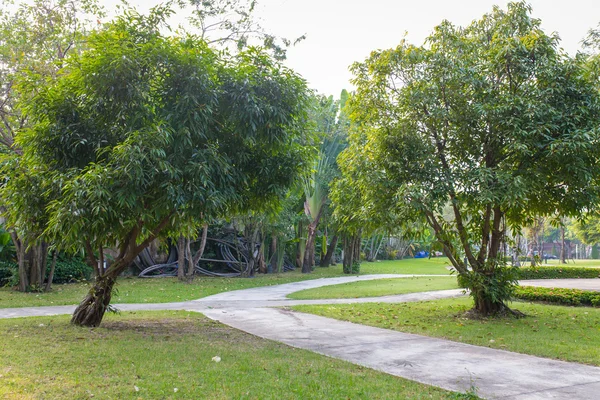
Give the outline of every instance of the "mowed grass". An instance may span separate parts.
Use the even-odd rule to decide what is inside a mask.
[[[288,283],[304,280],[328,277],[344,276],[341,265],[324,268],[316,267],[312,274],[303,274],[299,271],[288,272],[281,274],[259,274],[253,278],[231,278],[197,277],[190,283],[181,283],[175,278],[144,279],[138,278],[122,278],[117,281],[116,287],[117,291],[112,297],[112,303],[156,303],[175,302],[192,300],[227,291]],[[53,290],[48,293],[21,293],[9,288],[0,288],[0,308],[64,305],[76,304],[80,302],[90,288],[91,283],[76,283],[78,284],[53,285]],[[361,267],[361,275],[394,273],[403,274],[450,274],[445,267],[448,263],[447,258],[436,258],[432,259],[409,259],[393,261],[364,262]]]
[[[255,337],[214,322],[196,313],[178,312],[146,312],[108,315],[100,328],[79,328],[70,325],[67,316],[0,320],[0,399],[265,399],[441,399],[464,398],[458,394],[399,378],[349,363]],[[220,357],[220,362],[212,361],[215,356]]]
[[[472,301],[469,297],[457,298],[415,303],[387,304],[378,303],[370,304],[311,306],[300,306],[292,307],[296,310],[367,325],[440,338],[544,357],[577,362],[600,366],[600,309],[579,307],[569,307],[513,302],[512,307],[525,313],[527,317],[522,319],[508,318],[474,320],[465,318],[464,313],[472,307]]]
[[[296,299],[320,299],[374,297],[419,292],[432,291],[458,288],[456,277],[452,276],[444,277],[422,277],[382,279],[349,283],[327,286],[299,291],[288,295],[289,298]]]

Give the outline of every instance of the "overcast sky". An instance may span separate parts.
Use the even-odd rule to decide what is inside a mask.
[[[423,40],[437,24],[446,19],[458,25],[466,25],[491,10],[494,4],[505,6],[508,1],[477,0],[279,0],[259,0],[259,14],[266,29],[281,36],[296,37],[306,33],[307,39],[288,52],[288,65],[304,76],[312,87],[325,94],[333,94],[337,97],[342,88],[350,88],[348,66],[354,62],[364,60],[372,50],[395,47],[406,31],[411,43],[422,44]],[[589,29],[600,24],[600,0],[531,0],[533,16],[542,20],[542,27],[547,32],[556,32],[560,35],[562,48],[573,54],[581,47],[580,43]]]
[[[286,64],[305,77],[311,87],[324,94],[332,94],[337,97],[343,88],[352,89],[348,81],[352,77],[347,67],[354,62],[364,60],[372,50],[395,47],[407,31],[410,43],[422,44],[423,40],[437,24],[446,19],[457,25],[466,25],[490,11],[495,3],[505,8],[507,1],[497,0],[258,0],[257,13],[264,28],[270,33],[292,39],[305,34],[307,38],[289,51]],[[573,55],[580,47],[580,43],[590,29],[600,24],[600,0],[530,0],[533,10],[533,16],[542,20],[542,27],[547,32],[558,32],[562,39],[561,46]],[[157,5],[160,0],[129,0],[132,5],[143,4],[142,9],[152,3]],[[116,0],[104,0],[108,7]]]

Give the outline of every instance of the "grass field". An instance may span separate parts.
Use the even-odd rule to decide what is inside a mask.
[[[325,268],[317,268],[310,274],[303,274],[297,271],[280,274],[258,275],[253,278],[226,278],[198,277],[191,283],[182,283],[174,278],[148,279],[132,278],[122,278],[116,284],[117,292],[112,298],[112,303],[160,303],[193,300],[221,292],[263,286],[281,284],[303,280],[327,277],[343,276],[341,265]],[[8,288],[0,288],[0,308],[77,304],[81,300],[90,288],[90,282],[64,285],[54,285],[51,293],[21,293]],[[447,258],[436,258],[432,259],[411,259],[365,263],[361,267],[361,274],[379,274],[388,273],[411,274],[450,274],[445,267],[448,263]]]
[[[600,366],[600,309],[593,308],[556,306],[513,302],[512,307],[525,313],[528,317],[520,319],[508,318],[476,320],[466,319],[463,314],[472,307],[472,300],[468,298],[456,298],[428,302],[393,304],[371,304],[308,306],[300,306],[292,307],[296,310],[373,326],[430,336],[444,338],[456,341],[562,360],[578,362]]]
[[[0,398],[13,400],[36,399],[306,399],[457,399],[465,396],[395,377],[366,368],[255,337],[214,322],[196,313],[178,312],[108,314],[101,328],[88,329],[71,326],[67,316],[0,320]],[[215,356],[220,357],[220,362],[212,361]]]
[[[382,279],[370,281],[363,281],[322,287],[304,290],[290,294],[288,297],[294,299],[314,299],[347,298],[374,297],[399,294],[450,289],[454,289],[458,288],[456,277],[452,276],[444,277],[433,277],[396,278],[398,279]]]

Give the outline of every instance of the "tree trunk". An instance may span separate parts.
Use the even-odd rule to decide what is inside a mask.
[[[71,319],[71,323],[78,326],[95,327],[99,326],[107,309],[108,309],[112,295],[112,290],[118,275],[122,270],[115,274],[112,265],[105,275],[97,278],[95,283],[79,306],[76,309]]]
[[[32,289],[37,290],[43,290],[47,263],[48,244],[43,242],[33,245],[23,242],[14,233],[10,233],[17,252],[18,271],[19,281],[18,290],[22,292],[26,292]]]
[[[350,274],[354,273],[353,268],[354,264],[360,262],[361,240],[360,234],[354,234],[353,236],[344,236],[344,242],[343,273]]]
[[[334,235],[332,238],[330,243],[327,249],[327,253],[326,253],[324,258],[321,261],[320,266],[323,267],[329,267],[338,242],[338,236]]]
[[[277,235],[272,235],[269,254],[270,255],[269,268],[268,272],[270,273],[279,272],[278,270],[277,259]]]
[[[343,261],[342,259],[343,267],[343,273],[351,273],[352,266],[353,260],[354,252],[352,248],[353,239],[345,235],[343,241]]]
[[[245,234],[247,246],[247,259],[248,261],[246,269],[242,273],[241,277],[250,277],[254,276],[255,268],[258,261],[260,250],[260,246],[256,250],[256,244],[258,243],[259,235],[259,228],[258,224],[255,226],[251,224],[247,224],[245,231]]]
[[[50,291],[53,280],[54,273],[57,260],[57,254],[56,249],[53,253],[51,268],[48,276],[46,284],[45,289],[46,292]]]
[[[22,292],[26,292],[29,288],[29,261],[26,255],[25,244],[19,241],[19,245],[15,247],[17,247],[18,271],[19,281],[18,290]]]
[[[502,301],[494,301],[490,296],[485,296],[483,290],[479,290],[481,291],[474,292],[473,299],[474,297],[474,309],[478,315],[483,316],[492,316],[503,313],[509,309]]]
[[[179,280],[184,280],[185,278],[185,264],[186,266],[185,257],[185,239],[183,235],[180,235],[178,240],[178,244],[177,248],[178,252],[178,266],[177,275]]]
[[[316,235],[316,227],[318,222],[319,221],[315,220],[308,225],[308,231],[305,251],[304,253],[304,257],[302,265],[302,273],[312,273],[312,267],[311,262],[312,258],[311,254],[311,250],[314,251],[315,244],[314,242]]]
[[[201,238],[201,242],[200,247],[194,256],[192,261],[192,265],[190,267],[187,272],[188,276],[192,276],[194,274],[194,270],[196,266],[202,257],[206,246],[208,230],[208,224],[204,224]]]
[[[261,245],[258,258],[258,268],[260,273],[267,273],[267,265],[265,260],[264,247],[264,241]]]
[[[565,238],[565,230],[564,226],[562,227],[561,228],[561,246],[560,259],[562,264],[566,264],[566,257]]]
[[[297,240],[298,240],[296,248],[296,264],[297,268],[303,268],[303,263],[306,247],[306,243],[304,237],[303,221],[301,219],[298,223]]]

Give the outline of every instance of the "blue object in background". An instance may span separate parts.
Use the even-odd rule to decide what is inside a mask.
[[[429,252],[424,251],[420,251],[419,253],[418,251],[414,257],[415,258],[427,258],[429,256]]]

